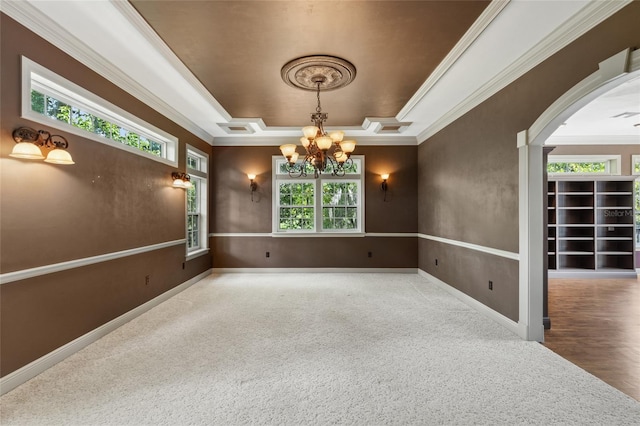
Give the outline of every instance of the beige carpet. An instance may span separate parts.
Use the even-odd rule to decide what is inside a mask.
[[[273,425],[342,424],[356,425],[469,424],[513,424],[640,425],[640,404],[536,343],[523,341],[417,275],[391,274],[229,274],[207,278],[0,398],[2,425],[140,425],[144,424]]]

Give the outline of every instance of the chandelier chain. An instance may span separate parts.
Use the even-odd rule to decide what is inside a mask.
[[[320,82],[317,82],[317,104],[316,111],[317,113],[321,113],[322,109],[321,111],[320,91]]]

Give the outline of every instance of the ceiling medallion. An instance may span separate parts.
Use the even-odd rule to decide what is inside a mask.
[[[317,55],[298,58],[291,61],[284,65],[281,70],[281,77],[288,85],[305,90],[313,91],[317,91],[317,81],[322,81],[320,89],[324,91],[334,90],[345,86],[351,83],[356,77],[356,69],[354,65],[347,60],[337,57],[325,55]]]
[[[317,103],[316,112],[311,114],[311,122],[315,125],[302,128],[304,136],[299,139],[305,151],[303,160],[298,164],[299,154],[296,150],[296,144],[285,144],[279,147],[286,160],[286,169],[290,176],[307,176],[307,171],[312,171],[316,179],[322,173],[329,173],[334,176],[344,176],[348,171],[353,169],[354,164],[350,154],[355,150],[356,140],[343,140],[344,131],[334,131],[327,133],[324,128],[324,123],[329,115],[322,112],[320,97],[321,90],[331,90],[346,86],[355,78],[356,71],[354,66],[349,62],[343,59],[329,56],[311,56],[294,60],[286,64],[281,71],[282,78],[287,84],[300,89],[316,91]]]

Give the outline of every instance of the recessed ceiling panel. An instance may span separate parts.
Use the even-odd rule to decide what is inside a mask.
[[[360,126],[366,117],[394,117],[417,90],[488,5],[489,1],[258,1],[175,1],[131,0],[133,5],[150,25],[227,111],[233,118],[262,118],[267,126],[299,127],[308,123],[310,114],[317,107],[315,94],[289,86],[280,78],[283,65],[296,58],[313,55],[331,55],[346,59],[356,67],[357,76],[349,86],[321,94],[323,111],[329,113],[328,126]]]

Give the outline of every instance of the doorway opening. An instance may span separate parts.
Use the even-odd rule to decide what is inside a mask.
[[[640,266],[636,260],[640,234],[636,229],[640,219],[637,209],[640,199],[636,160],[640,157],[640,133],[634,124],[640,122],[640,112],[637,101],[640,97],[640,62],[638,53],[629,49],[601,63],[599,71],[581,82],[555,102],[524,135],[520,135],[521,165],[528,173],[521,173],[522,194],[525,198],[526,224],[520,223],[526,239],[521,275],[521,307],[525,306],[529,321],[542,321],[534,325],[532,335],[566,358],[640,401],[640,363],[637,359],[640,323],[640,287],[635,267]],[[607,120],[626,119],[628,126],[636,129],[627,136],[634,138],[624,144],[620,135],[608,134],[608,144],[597,144],[595,140],[580,134],[582,143],[566,133],[578,112],[612,93],[618,94],[631,87],[636,87],[632,95],[635,102],[629,110],[607,115]],[[540,335],[537,326],[542,323],[552,328]],[[568,156],[564,158],[549,157],[552,167],[548,168],[546,154]],[[563,139],[569,143],[557,144]]]

